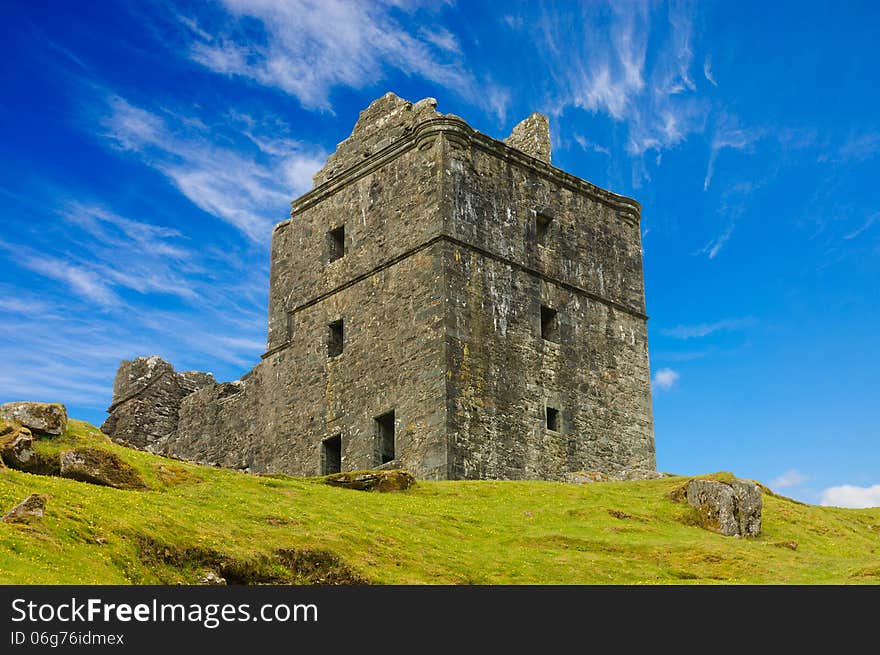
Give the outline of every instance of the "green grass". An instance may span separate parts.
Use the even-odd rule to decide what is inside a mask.
[[[852,510],[810,506],[765,493],[763,531],[759,539],[731,539],[692,526],[693,510],[668,498],[687,478],[579,485],[545,482],[483,481],[420,482],[408,492],[381,494],[334,488],[312,480],[252,475],[182,463],[114,445],[93,426],[72,420],[67,434],[57,440],[40,439],[39,450],[45,454],[75,445],[98,445],[118,454],[140,471],[150,490],[125,491],[52,477],[0,469],[0,507],[4,511],[33,492],[49,495],[45,517],[28,524],[0,524],[0,583],[51,584],[59,583],[114,584],[194,583],[208,570],[219,572],[232,582],[368,582],[396,584],[769,583],[880,583],[880,509]]]

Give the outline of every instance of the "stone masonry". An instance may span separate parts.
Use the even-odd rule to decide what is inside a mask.
[[[144,448],[176,434],[181,399],[205,385],[215,383],[212,374],[193,371],[177,373],[169,363],[155,355],[121,362],[114,381],[112,404],[108,410],[109,415],[102,425],[102,430],[117,441]]]
[[[563,479],[568,472],[587,470],[608,473],[655,469],[655,460],[638,203],[595,186],[550,165],[550,136],[546,117],[533,113],[503,142],[474,131],[458,116],[438,114],[433,98],[410,103],[390,93],[373,102],[315,176],[315,188],[293,202],[291,218],[278,224],[272,234],[268,343],[261,362],[238,382],[219,384],[205,377],[165,372],[171,400],[158,402],[152,376],[133,384],[132,361],[121,364],[105,429],[112,437],[181,458],[254,471],[309,475],[376,468],[405,468],[424,479]],[[191,376],[189,386],[175,376]]]

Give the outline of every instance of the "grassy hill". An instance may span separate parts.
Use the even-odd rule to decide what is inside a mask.
[[[687,478],[585,484],[500,481],[420,482],[406,493],[368,493],[330,487],[315,480],[250,475],[177,462],[113,444],[97,428],[72,420],[64,437],[38,440],[40,452],[56,452],[63,447],[91,445],[116,453],[139,471],[149,488],[143,491],[114,489],[60,478],[0,469],[0,510],[5,511],[33,492],[49,495],[45,516],[26,524],[0,524],[0,583],[107,583],[112,584],[195,583],[211,571],[234,583],[386,583],[390,584],[773,583],[880,583],[880,509],[852,510],[810,506],[765,493],[763,535],[751,540],[727,538],[693,526],[694,510],[668,498]]]

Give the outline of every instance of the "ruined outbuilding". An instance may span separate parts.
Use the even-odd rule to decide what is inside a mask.
[[[122,362],[105,431],[115,438],[180,458],[253,471],[311,475],[376,468],[404,468],[425,479],[559,479],[576,470],[614,474],[655,469],[655,461],[638,202],[595,186],[551,165],[547,117],[533,113],[502,142],[471,129],[459,116],[438,114],[433,98],[412,104],[389,92],[363,111],[354,129],[314,176],[315,187],[292,203],[291,218],[276,225],[272,235],[268,343],[261,362],[239,381],[219,385],[205,374],[176,374],[166,363]]]

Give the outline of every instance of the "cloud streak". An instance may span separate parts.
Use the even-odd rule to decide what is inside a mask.
[[[169,118],[133,105],[121,96],[110,94],[98,112],[101,134],[115,149],[136,154],[145,163],[164,174],[180,192],[199,208],[237,228],[253,241],[264,242],[270,233],[271,225],[286,216],[285,209],[291,197],[299,194],[311,187],[311,175],[324,164],[326,157],[321,149],[290,139],[267,138],[255,135],[253,118],[249,130],[242,131],[256,148],[251,152],[241,148],[212,145],[222,140],[200,121],[164,112]]]
[[[851,240],[856,238],[871,227],[880,220],[880,213],[875,213],[868,218],[862,225],[843,236],[843,239],[847,240]]]
[[[180,22],[190,29],[189,58],[215,73],[246,78],[264,86],[277,88],[297,98],[304,107],[311,110],[332,111],[330,96],[335,88],[361,89],[379,82],[390,69],[432,82],[493,113],[502,121],[506,110],[505,93],[490,80],[477,78],[463,61],[460,42],[450,31],[440,27],[410,31],[393,17],[394,11],[416,12],[418,8],[391,1],[362,2],[349,0],[290,0],[284,3],[261,0],[222,0],[222,14],[202,12],[198,18],[186,17]],[[241,28],[247,20],[258,26],[257,30]]]
[[[745,329],[756,325],[758,321],[753,317],[744,317],[746,318],[720,320],[712,323],[705,323],[686,325],[678,325],[674,327],[660,330],[662,335],[684,340],[705,337],[718,332],[737,331]]]
[[[609,6],[591,3],[580,6],[581,16],[545,13],[540,22],[540,45],[550,66],[550,73],[559,89],[551,101],[551,111],[559,115],[569,106],[595,113],[603,113],[627,127],[626,152],[637,157],[650,150],[660,151],[679,145],[689,134],[702,131],[707,107],[694,96],[695,86],[691,73],[692,62],[693,17],[685,6],[673,5],[663,17],[653,16],[648,5],[640,3],[616,3]],[[651,39],[662,41],[651,60],[647,58],[648,44]],[[652,20],[661,22],[659,26],[652,25]]]
[[[707,55],[704,60],[703,69],[704,76],[713,86],[718,87],[718,83],[715,79],[712,72],[711,65],[711,56]]]
[[[708,190],[713,177],[716,161],[720,152],[725,149],[748,151],[752,150],[754,143],[763,136],[763,130],[756,128],[743,128],[736,117],[728,114],[721,114],[715,127],[710,147],[710,154],[703,186],[703,190]]]

